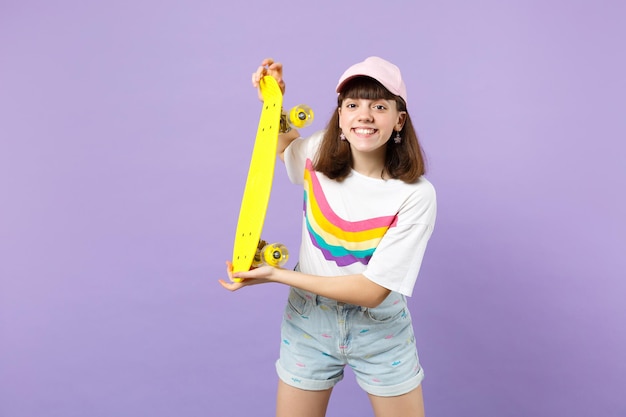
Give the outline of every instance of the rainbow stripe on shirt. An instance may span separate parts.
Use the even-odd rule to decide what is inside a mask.
[[[395,226],[397,222],[397,215],[379,217],[352,222],[341,218],[331,208],[325,195],[311,161],[307,158],[304,176],[304,215],[309,236],[314,246],[321,250],[326,260],[333,261],[339,266],[347,266],[358,262],[367,265],[378,244],[388,229]]]

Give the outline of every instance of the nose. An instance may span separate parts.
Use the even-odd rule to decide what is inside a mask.
[[[359,109],[358,120],[361,121],[373,121],[373,117],[370,106],[360,106]]]

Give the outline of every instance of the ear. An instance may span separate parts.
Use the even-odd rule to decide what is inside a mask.
[[[395,127],[397,131],[401,131],[403,127],[406,120],[407,112],[403,111],[400,111],[398,115],[397,123],[396,123]]]

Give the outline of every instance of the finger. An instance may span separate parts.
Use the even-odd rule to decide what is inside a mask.
[[[227,273],[229,278],[232,283],[236,284],[240,284],[244,282],[248,278],[256,278],[255,272],[254,274],[255,269],[248,271],[242,271],[234,272],[233,265],[230,261],[226,261],[227,269]],[[239,281],[235,281],[235,279],[239,279]]]
[[[266,58],[262,61],[261,66],[266,67],[271,66],[274,62],[275,61],[271,58]]]
[[[283,66],[282,64],[277,62],[272,64],[267,68],[267,72],[271,75],[278,80],[282,78]]]
[[[235,291],[243,287],[244,285],[240,283],[232,282],[227,282],[221,279],[217,280],[221,286],[226,289],[230,291]]]
[[[282,72],[283,66],[284,65],[280,62],[273,62],[272,64],[268,66],[268,69],[275,71]]]
[[[257,269],[252,269],[249,271],[244,271],[232,272],[231,275],[231,281],[234,277],[234,279],[240,279],[244,280],[248,278],[256,278],[254,271]]]
[[[263,66],[260,66],[252,75],[252,83],[255,88],[258,87],[260,81],[267,73],[267,68]]]
[[[255,84],[255,86],[258,86],[258,82],[264,76],[268,74],[268,70],[270,66],[274,65],[274,62],[272,58],[265,58],[261,63],[261,64],[253,74],[253,84]]]
[[[226,261],[226,267],[227,274],[230,280],[233,281],[233,265],[231,261]]]
[[[239,271],[232,273],[232,277],[246,280],[249,279],[253,281],[261,281],[267,278],[272,272],[274,268],[266,265],[267,266],[262,266],[258,268],[254,268],[248,271]]]
[[[282,63],[278,62],[275,62],[269,66],[268,69],[269,74],[273,76],[276,80],[282,92],[284,93],[285,89],[285,84],[283,78],[283,67]]]

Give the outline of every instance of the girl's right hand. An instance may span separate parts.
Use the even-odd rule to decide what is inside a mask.
[[[250,271],[234,274],[233,271],[233,266],[231,262],[227,260],[226,265],[226,271],[229,281],[221,279],[218,280],[222,287],[230,291],[235,291],[247,286],[260,284],[270,282],[268,278],[274,268],[268,266],[264,266]],[[238,282],[234,281],[233,278],[242,278],[242,280]]]
[[[260,100],[263,100],[262,96],[260,92],[259,85],[260,81],[264,76],[269,75],[275,78],[280,88],[283,95],[285,91],[285,84],[283,78],[283,66],[280,62],[276,62],[271,58],[266,58],[252,75],[252,83],[253,87],[258,89],[258,95]]]

